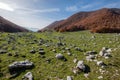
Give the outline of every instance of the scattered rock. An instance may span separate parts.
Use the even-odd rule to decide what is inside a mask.
[[[57,53],[55,57],[58,59],[65,61],[67,61],[67,60],[63,55],[59,53],[58,55]]]
[[[67,76],[67,80],[73,80],[71,76]]]
[[[58,53],[55,57],[58,59],[64,59],[64,56],[63,55],[59,53],[59,55]]]
[[[3,54],[8,52],[5,50],[0,50],[0,54]]]
[[[7,53],[8,56],[12,56],[12,53]]]
[[[63,46],[63,43],[59,42],[58,41],[57,46]]]
[[[77,66],[75,66],[81,70],[81,71],[85,71],[85,66],[83,62],[84,61],[78,61]]]
[[[44,49],[42,48],[39,49],[39,54],[44,55],[45,53]]]
[[[75,50],[79,51],[83,52],[82,51],[79,47],[75,47]]]
[[[95,59],[95,55],[88,55],[90,56],[86,56],[86,60],[89,61],[93,61],[91,60]]]
[[[36,53],[36,51],[34,50],[30,50],[30,53]]]
[[[28,72],[23,76],[22,80],[28,79],[29,80],[33,80],[33,76],[31,72]]]
[[[82,72],[79,70],[79,68],[74,67],[72,70],[72,71],[74,74],[78,74]]]
[[[76,58],[72,61],[75,63],[77,63],[78,60]]]
[[[97,61],[97,65],[103,67],[107,66],[106,65],[103,61]]]
[[[47,61],[45,62],[50,63],[51,61],[51,59],[49,58],[45,60]]]
[[[70,52],[66,53],[70,56],[72,55]]]
[[[56,50],[55,49],[52,50],[55,54]]]
[[[100,50],[99,55],[105,57],[106,59],[110,57],[111,57],[111,52],[110,54],[111,50],[111,49],[104,47],[103,47],[101,51]]]
[[[103,79],[103,76],[99,76],[98,79]]]
[[[98,53],[94,51],[93,51],[89,51],[84,54],[85,56],[94,55]]]
[[[17,62],[19,61],[14,62],[8,66],[8,67],[10,74],[14,74],[20,71],[20,70],[32,68],[34,66],[33,62],[31,62],[27,60],[23,61],[21,61]]]
[[[70,51],[70,48],[66,48],[64,49]]]
[[[99,69],[99,72],[102,74],[104,74],[106,71],[102,69]]]
[[[85,78],[88,78],[89,74],[90,73],[86,73],[84,74]]]

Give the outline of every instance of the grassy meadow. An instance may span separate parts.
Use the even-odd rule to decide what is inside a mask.
[[[73,80],[98,80],[99,75],[104,77],[100,80],[120,80],[120,34],[112,33],[114,34],[108,34],[110,33],[105,34],[91,33],[88,31],[79,31],[77,32],[67,32],[61,33],[57,32],[53,32],[33,33],[0,33],[0,50],[6,50],[7,52],[3,54],[0,54],[0,80],[22,80],[22,77],[28,72],[32,72],[33,76],[34,76],[34,80],[61,80],[59,79],[67,80],[66,77],[68,76],[72,76],[73,78]],[[86,61],[86,58],[84,54],[85,53],[88,51],[94,51],[98,54],[102,48],[103,47],[111,48],[112,49],[112,53],[110,54],[113,56],[107,59],[106,59],[102,57],[98,57],[97,60],[99,60],[103,61],[107,66],[103,69],[107,71],[102,74],[98,70],[102,67],[97,66],[95,62],[93,61]],[[21,61],[26,60],[26,59],[34,63],[35,67],[32,69],[25,69],[27,70],[21,72],[17,77],[10,79],[11,75],[9,73],[8,66],[14,62],[17,61]],[[79,60],[83,60],[85,64],[87,64],[90,68],[90,70],[88,78],[84,77],[84,72],[82,72],[79,74],[75,74],[72,72],[72,68],[76,66],[77,63],[75,63],[72,61],[76,58]],[[67,60],[67,61],[60,60],[56,59],[55,55],[58,53],[60,53],[64,55]],[[45,54],[44,55],[40,55],[39,52],[39,48],[43,48],[45,52]],[[64,49],[66,48],[70,48],[70,51],[72,55],[70,57],[67,53],[68,51]],[[57,43],[60,42],[60,41],[66,45],[61,46],[57,46]],[[30,50],[34,50],[37,52],[33,54],[31,53],[30,53]],[[75,47],[77,47],[81,49],[81,51],[79,51],[75,50]],[[43,42],[42,44],[39,43],[42,38]],[[10,52],[12,56],[8,56],[8,55]],[[57,51],[53,53],[53,49]],[[18,54],[17,55],[17,56],[14,55]]]

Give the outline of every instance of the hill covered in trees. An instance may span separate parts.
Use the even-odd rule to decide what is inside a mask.
[[[119,33],[120,31],[120,9],[116,8],[105,8],[98,10],[94,11],[84,12],[79,12],[75,14],[64,20],[58,21],[51,24],[44,28],[44,29],[38,31],[41,32],[39,31],[53,30],[61,32],[67,32],[65,31],[70,32],[75,31],[86,30],[90,30],[91,32],[106,33]]]

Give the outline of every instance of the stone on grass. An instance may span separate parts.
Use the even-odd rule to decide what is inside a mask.
[[[30,53],[36,53],[36,51],[34,50],[30,50]]]
[[[70,52],[66,53],[70,56],[72,55]]]
[[[42,48],[39,49],[39,54],[44,55],[45,53],[44,49]]]
[[[88,55],[90,56],[86,56],[86,60],[89,61],[93,61],[91,60],[95,59],[95,55]]]
[[[84,54],[85,56],[94,55],[98,53],[94,51],[93,51],[89,51]]]
[[[13,72],[13,74],[20,71],[20,70],[24,69],[28,69],[33,67],[34,66],[33,62],[31,62],[27,60],[23,61],[21,61],[17,62],[19,61],[14,62],[8,66],[9,71],[12,75]]]
[[[79,68],[74,67],[72,70],[73,73],[75,74],[79,74],[81,71],[80,72]]]
[[[39,51],[39,54],[44,55],[46,53],[43,51]]]
[[[102,61],[97,61],[97,65],[101,67],[105,67],[107,65]]]
[[[70,48],[67,47],[64,49],[70,51]]]
[[[71,76],[67,76],[67,80],[73,80]]]
[[[63,55],[59,53],[58,55],[57,53],[55,57],[58,59],[65,61],[67,61],[67,60]]]
[[[0,54],[3,54],[8,52],[5,50],[0,50]]]
[[[86,73],[84,74],[85,78],[88,78],[89,74],[90,73]]]
[[[111,57],[111,51],[113,51],[109,48],[103,47],[101,51],[100,50],[99,55],[105,57],[106,59],[110,57]]]
[[[78,51],[82,51],[79,47],[75,47],[75,50]]]
[[[77,63],[78,60],[76,58],[72,61],[75,63]]]
[[[58,55],[57,53],[55,57],[58,59],[63,59],[64,57],[60,52]]]
[[[63,46],[63,43],[59,42],[58,41],[57,46]]]
[[[51,61],[51,59],[49,58],[45,60],[47,61],[45,62],[50,63]]]
[[[107,71],[100,68],[99,71],[102,75],[103,74]]]
[[[103,79],[103,76],[98,76],[98,79]]]
[[[56,52],[56,50],[54,49],[51,51]]]
[[[83,61],[78,61],[78,62],[76,67],[80,69],[81,71],[85,71],[85,66]]]
[[[8,56],[12,56],[12,53],[7,53]]]
[[[31,72],[27,72],[23,77],[22,80],[27,80],[25,79],[32,80],[33,80],[33,76]]]

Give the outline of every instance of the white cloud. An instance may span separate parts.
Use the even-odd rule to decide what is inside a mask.
[[[8,11],[1,11],[0,9],[0,16],[2,16],[8,20],[12,22],[21,26],[29,28],[29,29],[32,28],[40,29],[46,26],[52,22],[55,20],[53,19],[47,18],[43,16],[39,16],[28,14],[18,14],[13,12],[9,12],[9,13],[8,15]]]
[[[32,1],[39,1],[37,0],[31,0],[31,1],[27,0],[0,0],[0,16],[1,16],[7,19],[12,22],[21,26],[26,27],[30,29],[32,28],[33,29],[40,29],[46,26],[56,20],[53,18],[47,18],[49,17],[42,15],[45,13],[49,13],[47,14],[54,12],[58,12],[61,10],[58,8],[48,8],[44,7],[40,8],[42,7],[36,7],[38,8],[34,7],[34,6]]]
[[[111,8],[120,8],[120,2],[114,2],[116,3],[111,3],[104,6],[102,7]]]
[[[87,9],[92,7],[96,5],[93,4],[88,4],[81,7],[83,9]]]
[[[23,8],[19,8],[15,10],[17,11],[15,12],[25,14],[29,14],[42,13],[46,13],[55,12],[59,12],[61,10],[59,8],[55,8],[43,9],[35,9]]]
[[[8,4],[1,2],[0,3],[0,9],[10,11],[14,11],[14,8],[13,8]]]
[[[78,10],[77,6],[68,6],[70,7],[66,7],[66,11],[72,11],[70,12],[74,11],[77,11]]]

